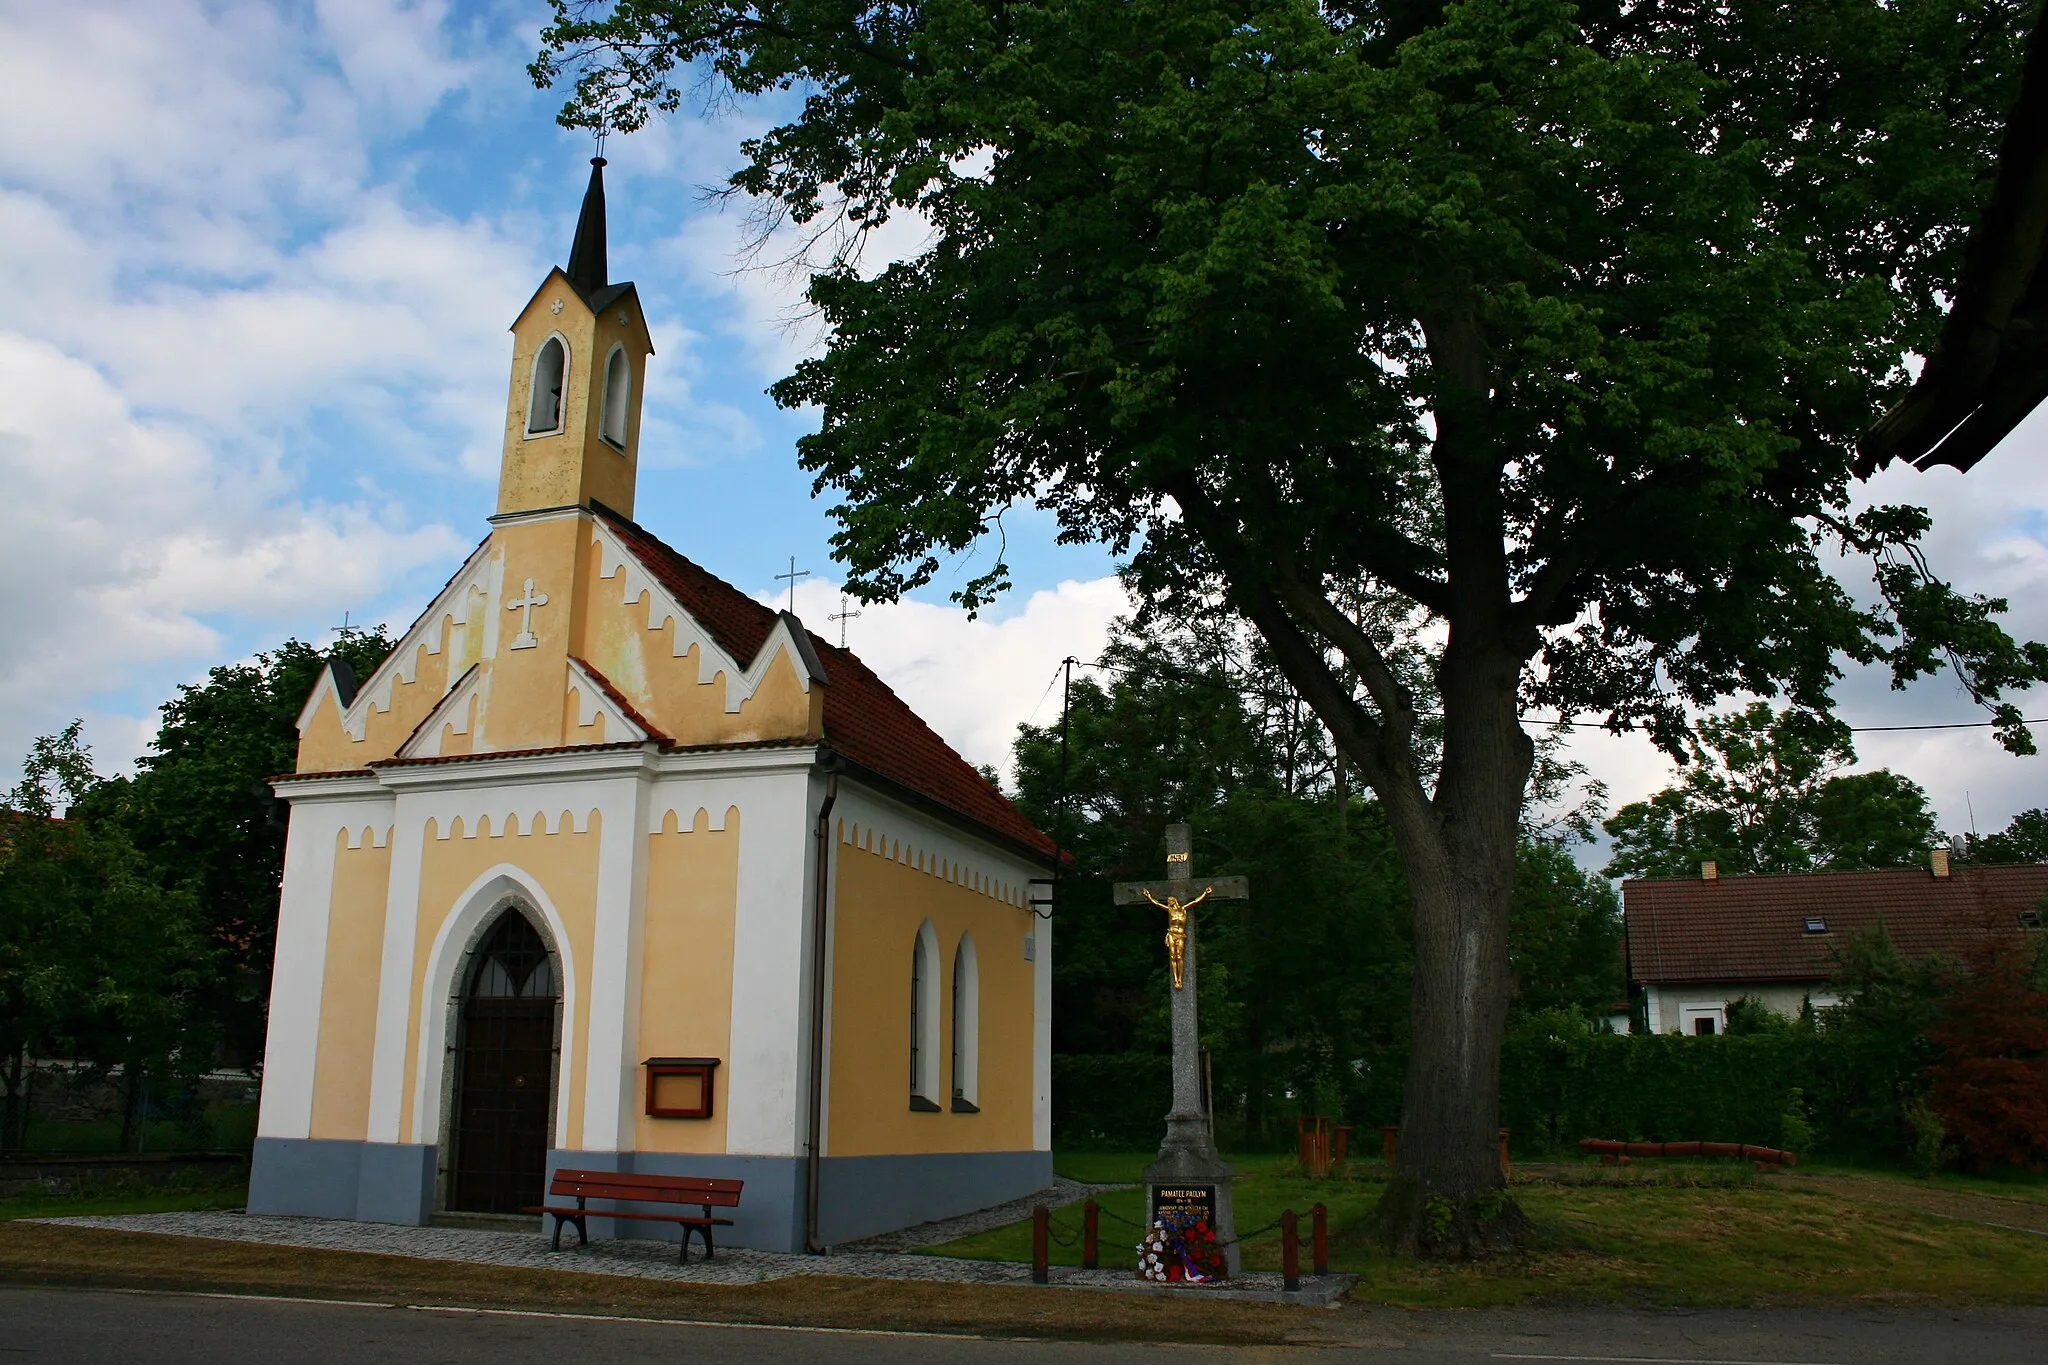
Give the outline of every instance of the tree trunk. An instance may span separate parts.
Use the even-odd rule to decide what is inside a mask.
[[[124,1066],[122,1090],[122,1121],[118,1145],[120,1150],[126,1152],[135,1138],[138,1113],[141,1097],[141,1069],[130,1062]]]
[[[1521,801],[1534,752],[1516,717],[1520,661],[1497,651],[1462,650],[1454,637],[1441,673],[1446,721],[1444,759],[1433,801],[1418,792],[1388,801],[1388,813],[1410,887],[1415,946],[1411,1048],[1396,1169],[1375,1216],[1381,1241],[1397,1253],[1470,1258],[1513,1249],[1533,1228],[1507,1193],[1497,1155],[1500,1050],[1511,990],[1508,931]]]
[[[26,1046],[10,1051],[0,1075],[5,1085],[4,1110],[0,1110],[0,1150],[16,1151],[25,1143],[26,1099],[24,1092],[24,1078],[26,1071]]]

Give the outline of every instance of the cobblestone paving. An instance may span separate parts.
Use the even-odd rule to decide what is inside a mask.
[[[1102,1192],[1132,1188],[1126,1184],[1087,1184],[1056,1176],[1053,1185],[1047,1190],[983,1210],[953,1218],[931,1222],[847,1244],[845,1251],[872,1252],[911,1251],[991,1230],[1028,1218],[1034,1206],[1044,1201],[1057,1210]]]
[[[1029,1264],[917,1255],[893,1248],[926,1245],[995,1227],[1027,1215],[1036,1197],[901,1232],[815,1256],[721,1247],[715,1260],[704,1261],[700,1247],[689,1262],[678,1264],[674,1243],[637,1239],[600,1239],[581,1249],[568,1242],[560,1253],[550,1252],[543,1234],[439,1227],[415,1227],[214,1211],[80,1217],[40,1220],[61,1225],[546,1270],[565,1270],[689,1283],[743,1285],[805,1275],[840,1275],[930,1282],[1029,1284]],[[1251,1271],[1227,1288],[1162,1291],[1314,1302],[1328,1302],[1350,1279],[1307,1280],[1300,1295],[1283,1295],[1278,1274]],[[1054,1285],[1111,1290],[1145,1291],[1129,1269],[1083,1270],[1053,1266],[1050,1273]],[[1063,1181],[1050,1193],[1065,1203],[1085,1196],[1093,1187]]]

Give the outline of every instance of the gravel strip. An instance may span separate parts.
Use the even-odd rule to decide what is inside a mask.
[[[696,1284],[743,1285],[808,1275],[838,1275],[910,1281],[1029,1285],[1029,1264],[908,1254],[897,1250],[870,1249],[875,1243],[918,1236],[936,1241],[964,1235],[1025,1217],[1037,1197],[956,1219],[944,1220],[817,1256],[721,1247],[715,1260],[705,1261],[700,1252],[679,1265],[674,1244],[646,1239],[602,1239],[554,1253],[541,1233],[407,1226],[210,1211],[80,1217],[33,1220],[56,1225],[544,1270],[562,1270]],[[1145,1285],[1127,1268],[1090,1271],[1054,1266],[1050,1283],[1066,1287],[1327,1303],[1348,1287],[1350,1276],[1305,1281],[1299,1294],[1283,1293],[1279,1274],[1251,1271],[1227,1286],[1172,1289]],[[1064,1182],[1049,1195],[1071,1201],[1103,1187]]]

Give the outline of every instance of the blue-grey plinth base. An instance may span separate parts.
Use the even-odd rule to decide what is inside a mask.
[[[1053,1183],[1051,1153],[1029,1151],[826,1158],[820,1171],[820,1242],[828,1247],[934,1220],[965,1214],[1045,1189]],[[429,1222],[434,1211],[437,1149],[433,1146],[306,1139],[258,1138],[251,1161],[250,1212],[419,1225]],[[548,1152],[548,1177],[559,1167],[745,1180],[741,1205],[730,1213],[735,1225],[715,1231],[718,1244],[785,1252],[802,1251],[806,1243],[807,1169],[801,1157],[739,1156],[555,1150]],[[591,1238],[633,1237],[678,1241],[681,1229],[670,1224],[610,1219],[596,1212],[587,1220]],[[574,1245],[573,1228],[564,1235]]]
[[[830,1246],[992,1206],[1047,1188],[1053,1180],[1050,1152],[1000,1152],[826,1158],[820,1173],[820,1242]],[[806,1239],[807,1170],[803,1158],[786,1157],[554,1151],[549,1152],[549,1174],[562,1167],[743,1180],[747,1183],[732,1227],[715,1230],[718,1243],[781,1252],[804,1251]],[[679,1240],[681,1229],[671,1224],[589,1218],[590,1236]]]
[[[416,1225],[426,1224],[433,1209],[437,1149],[431,1145],[375,1143],[337,1140],[257,1138],[252,1155],[248,1209],[253,1213],[316,1217]]]

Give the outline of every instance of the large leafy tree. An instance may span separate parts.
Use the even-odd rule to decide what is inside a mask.
[[[1860,774],[1843,771],[1855,758],[1850,731],[1838,721],[1794,712],[1776,713],[1761,701],[1732,714],[1702,718],[1688,744],[1688,763],[1680,783],[1620,809],[1604,826],[1615,842],[1606,874],[1616,877],[1696,876],[1702,861],[1711,860],[1730,873],[1777,873],[1893,867],[1922,862],[1939,836],[1923,790],[1910,780],[1883,769]]]
[[[85,797],[81,809],[121,824],[167,886],[187,888],[200,899],[211,939],[223,949],[223,968],[201,993],[230,1056],[247,1060],[261,1056],[285,839],[285,815],[265,779],[292,770],[296,763],[298,715],[330,656],[365,679],[390,651],[391,642],[381,629],[346,631],[329,652],[293,638],[247,662],[214,667],[203,683],[185,685],[162,709],[162,724],[149,752],[138,760],[136,777],[102,784]]]
[[[930,230],[911,258],[868,272],[844,254],[810,281],[830,340],[774,393],[824,413],[800,455],[839,501],[836,549],[868,598],[915,589],[1027,499],[1057,516],[1063,536],[1129,550],[1136,581],[1154,595],[1222,591],[1379,798],[1413,897],[1415,1029],[1398,1170],[1379,1212],[1390,1245],[1463,1254],[1514,1243],[1527,1227],[1492,1158],[1518,824],[1535,750],[1522,719],[1532,706],[1637,727],[1676,747],[1689,709],[1743,690],[1823,714],[1843,660],[1886,666],[1903,682],[1951,662],[2017,748],[2031,744],[2007,693],[2048,673],[2048,649],[2016,645],[1995,623],[2002,603],[1955,594],[1918,555],[1924,512],[1853,505],[1853,443],[1907,381],[1907,355],[1930,345],[2012,92],[2025,0],[1563,2],[1559,0],[927,0],[919,5],[836,0],[556,0],[535,77],[576,76],[566,123],[629,129],[697,89],[795,93],[781,122],[747,142],[733,185],[799,230],[866,229],[914,212]],[[1423,761],[1427,708],[1392,661],[1384,617],[1358,602],[1402,600],[1429,647],[1440,762]],[[1836,548],[1872,563],[1876,592],[1855,598],[1827,571]],[[1006,581],[999,561],[959,594],[977,605]]]
[[[1191,623],[1154,615],[1146,623],[1120,622],[1102,659],[1076,676],[1061,724],[1020,726],[1014,750],[1019,804],[1042,828],[1058,831],[1076,863],[1061,892],[1054,972],[1054,1051],[1060,1054],[1158,1051],[1167,1045],[1165,957],[1157,914],[1112,904],[1113,881],[1157,876],[1165,822],[1189,819],[1202,871],[1248,874],[1253,898],[1201,909],[1204,1043],[1212,1049],[1219,1111],[1250,1143],[1273,1139],[1298,1105],[1372,1124],[1388,1117],[1382,1060],[1407,1048],[1411,964],[1405,879],[1380,804],[1347,788],[1325,732],[1304,710],[1241,624],[1215,613]],[[1621,994],[1619,908],[1610,886],[1580,870],[1561,841],[1531,837],[1519,850],[1509,943],[1519,1009],[1604,1014]],[[1063,1122],[1108,1120],[1098,1130],[1156,1135],[1159,1116],[1141,1097],[1085,1090],[1079,1102],[1060,1104]]]
[[[200,997],[218,958],[202,931],[197,900],[187,887],[167,887],[119,826],[90,813],[90,798],[98,782],[76,721],[64,731],[36,740],[23,765],[23,782],[0,802],[0,1121],[0,1148],[18,1148],[26,1135],[28,1067],[33,1060],[62,1054],[104,1069],[121,1068],[125,1093],[124,1138],[149,1079],[173,1079],[204,1069],[211,1061],[212,1030]]]
[[[1967,844],[1968,856],[1971,861],[1990,863],[2019,863],[2048,862],[2048,809],[2034,808],[2017,814],[2004,830],[1980,838],[1971,835]]]

